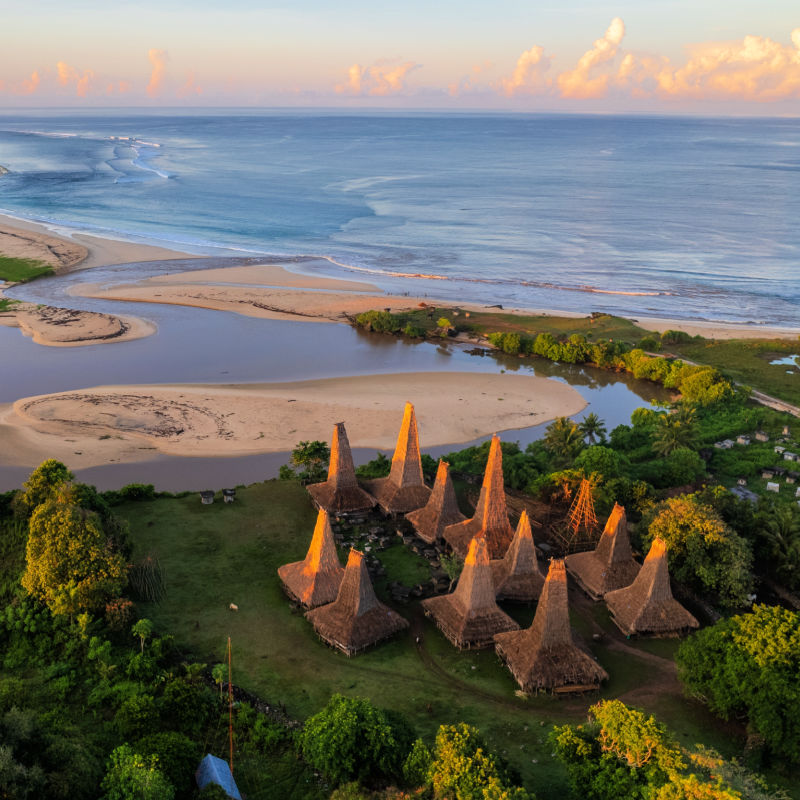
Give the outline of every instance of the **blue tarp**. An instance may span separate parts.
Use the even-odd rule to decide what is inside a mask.
[[[231,799],[238,800],[242,799],[227,762],[208,753],[201,761],[195,776],[198,787],[202,790],[210,783],[218,784]]]

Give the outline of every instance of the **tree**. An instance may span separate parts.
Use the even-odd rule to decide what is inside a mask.
[[[574,459],[583,447],[583,436],[577,424],[568,418],[562,416],[555,419],[546,429],[544,440],[544,448],[564,464]]]
[[[126,567],[123,559],[110,545],[98,516],[81,508],[73,503],[68,492],[64,492],[37,506],[30,519],[26,556],[26,569],[21,582],[26,591],[44,602],[54,614],[70,614],[102,608],[109,597],[120,595],[124,583]]]
[[[701,592],[714,594],[723,605],[730,607],[743,606],[752,587],[751,567],[752,555],[749,544],[726,525],[711,506],[704,503],[695,495],[682,495],[668,500],[656,507],[644,538],[647,546],[657,537],[663,539],[667,545],[670,571],[674,578]]]
[[[692,448],[696,443],[698,434],[696,416],[694,409],[681,403],[673,413],[662,414],[658,416],[653,436],[653,451],[660,455],[666,456],[679,448]]]
[[[175,788],[159,768],[157,756],[144,757],[134,752],[129,744],[123,744],[112,752],[109,761],[108,769],[101,785],[103,792],[102,800],[174,800]]]
[[[43,462],[32,472],[27,481],[23,483],[24,491],[18,495],[15,503],[23,512],[25,516],[30,516],[37,506],[54,497],[64,484],[72,481],[74,476],[63,463],[53,459],[48,459]]]
[[[211,673],[213,679],[219,688],[219,695],[222,699],[223,684],[226,682],[228,675],[228,666],[222,663],[216,663],[212,669]]]
[[[456,553],[450,554],[442,554],[439,559],[441,567],[444,571],[450,581],[448,592],[452,590],[454,584],[460,575],[464,565],[463,559]]]
[[[291,451],[291,463],[294,468],[295,475],[303,485],[325,481],[327,474],[328,464],[330,457],[330,449],[328,443],[318,440],[302,441]]]
[[[780,607],[756,605],[751,612],[720,621],[691,635],[681,645],[676,656],[680,679],[688,691],[704,700],[715,713],[725,719],[742,714],[747,716],[749,728],[763,737],[766,744],[774,753],[800,764],[800,716],[796,713],[800,702],[800,688],[797,677],[800,672],[800,614]]]
[[[578,426],[584,438],[589,440],[590,444],[594,445],[598,439],[601,441],[605,440],[607,430],[604,423],[595,412],[590,412]]]
[[[596,473],[606,479],[618,477],[621,471],[622,458],[614,449],[600,445],[592,445],[580,452],[575,461],[574,465],[576,469],[582,470],[588,475]]]
[[[434,798],[454,798],[458,800],[488,800],[496,798],[507,798],[517,800],[531,800],[532,796],[522,788],[513,786],[498,760],[487,748],[477,729],[462,722],[458,725],[441,725],[437,734],[432,762],[428,774],[428,780],[432,788]]]
[[[153,629],[153,625],[151,621],[147,619],[139,619],[131,628],[131,632],[134,637],[139,637],[140,641],[140,651],[143,655],[145,641],[152,635]]]
[[[402,766],[407,755],[401,746],[393,726],[386,712],[373,706],[368,700],[361,698],[348,698],[340,694],[335,694],[321,711],[307,721],[300,739],[303,756],[312,767],[324,773],[332,783],[337,784],[355,779],[362,783],[390,779],[402,775]]]
[[[790,506],[783,506],[773,509],[762,518],[759,532],[776,563],[775,572],[789,586],[794,588],[800,584],[800,514]]]

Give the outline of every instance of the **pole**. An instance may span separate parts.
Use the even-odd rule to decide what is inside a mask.
[[[231,638],[228,637],[227,645],[228,667],[229,723],[229,765],[232,776],[233,774],[233,719],[232,721],[233,707],[232,676],[231,664],[232,658]]]

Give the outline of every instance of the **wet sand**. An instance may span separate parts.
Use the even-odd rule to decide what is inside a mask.
[[[587,405],[576,389],[558,381],[526,375],[471,373],[400,373],[273,384],[235,385],[173,385],[104,387],[27,398],[0,407],[0,438],[5,444],[4,462],[34,467],[46,458],[59,458],[75,468],[148,459],[159,453],[186,457],[239,456],[291,450],[300,440],[328,440],[334,423],[345,420],[353,447],[393,448],[406,399],[415,404],[423,447],[466,442],[491,433],[541,424],[560,415],[575,415]]]

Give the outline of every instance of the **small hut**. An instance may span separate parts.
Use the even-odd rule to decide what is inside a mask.
[[[424,483],[419,445],[417,424],[413,405],[407,401],[392,461],[390,473],[387,477],[364,482],[365,489],[374,497],[383,512],[390,515],[402,514],[422,508],[429,500],[431,491]]]
[[[374,498],[358,486],[350,447],[344,423],[340,422],[334,425],[328,474],[326,482],[308,485],[307,489],[318,508],[326,510],[330,515],[337,516],[342,514],[362,512],[373,508],[376,502]]]
[[[518,624],[497,606],[491,568],[488,557],[486,540],[482,537],[475,537],[470,544],[469,551],[455,590],[450,594],[429,598],[421,602],[426,615],[431,616],[447,638],[459,649],[475,649],[491,646],[495,633],[518,630]]]
[[[502,468],[502,454],[499,437],[495,434],[492,439],[482,486],[473,518],[446,527],[443,533],[443,537],[453,550],[461,556],[466,556],[471,540],[475,537],[485,538],[490,558],[497,559],[504,557],[514,536],[514,531],[508,520]]]
[[[635,634],[659,636],[672,636],[699,627],[698,620],[674,599],[671,591],[667,560],[667,548],[663,540],[655,538],[643,565],[636,578],[630,586],[607,593],[604,598],[615,623],[623,633],[629,636]]]
[[[466,519],[459,509],[447,462],[440,460],[438,465],[436,477],[430,498],[424,507],[407,514],[406,518],[413,526],[418,536],[429,544],[435,544],[441,539],[443,531],[447,526],[461,522]]]
[[[562,559],[553,559],[550,564],[548,573],[531,627],[525,630],[495,635],[496,652],[504,661],[523,691],[531,693],[539,691],[578,692],[596,689],[609,676],[597,662],[574,643],[569,622],[566,569]]]
[[[231,503],[235,501],[236,492],[235,488],[227,488],[222,490],[223,497],[224,503]]]
[[[210,784],[219,786],[231,800],[243,800],[230,770],[229,762],[208,753],[200,763],[195,774],[196,784],[201,791]]]
[[[531,604],[537,601],[541,593],[545,579],[538,566],[530,522],[526,510],[523,510],[513,539],[504,558],[490,561],[497,599]]]
[[[201,504],[213,504],[215,496],[215,492],[212,490],[204,490],[199,493],[200,494]]]
[[[575,553],[566,557],[565,561],[567,570],[585,593],[595,600],[600,600],[607,592],[629,586],[637,576],[641,566],[633,559],[627,528],[627,520],[624,507],[615,503],[597,546],[594,550]]]
[[[409,623],[401,616],[377,599],[364,560],[363,554],[355,550],[351,550],[336,600],[330,604],[308,611],[306,615],[320,637],[330,645],[350,656],[408,627]]]
[[[310,547],[304,560],[284,565],[278,568],[278,574],[285,592],[293,600],[308,609],[331,603],[336,599],[344,573],[337,554],[328,514],[324,509],[320,509],[318,515]]]

